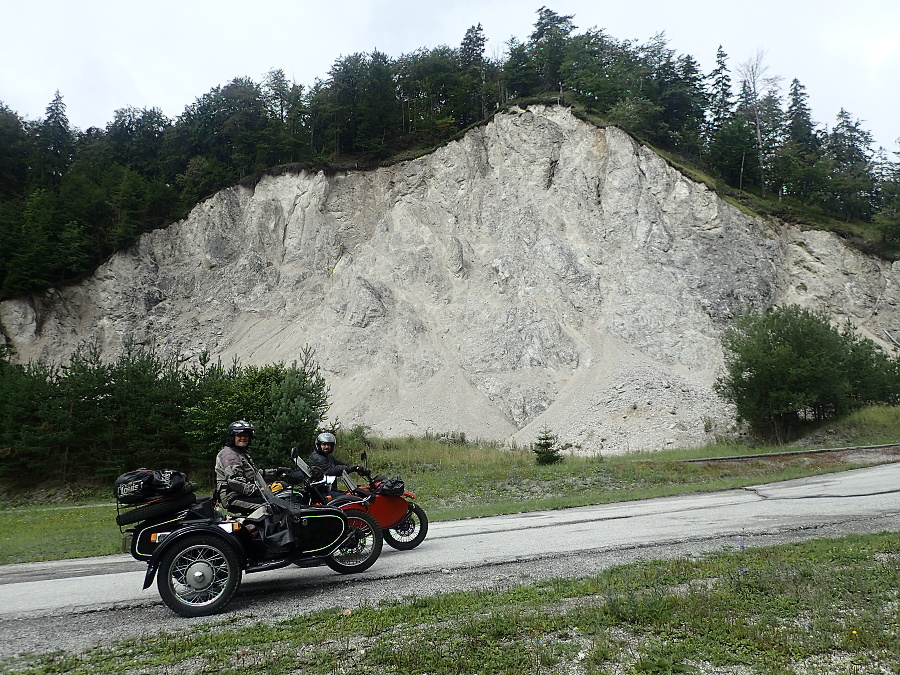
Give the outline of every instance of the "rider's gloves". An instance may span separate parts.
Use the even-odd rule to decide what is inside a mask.
[[[227,483],[228,490],[239,495],[250,496],[256,494],[258,490],[257,486],[244,480],[234,479],[230,479]]]
[[[265,469],[261,471],[264,480],[268,482],[290,475],[292,470],[287,467],[277,467],[279,468]]]

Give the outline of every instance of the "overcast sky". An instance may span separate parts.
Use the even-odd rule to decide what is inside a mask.
[[[900,122],[900,0],[757,0],[740,3],[698,0],[534,0],[255,0],[157,0],[138,2],[95,0],[0,0],[0,101],[28,119],[42,118],[57,89],[63,95],[71,125],[81,128],[105,127],[117,109],[158,107],[171,118],[215,86],[246,75],[259,83],[270,69],[279,68],[298,84],[309,85],[326,74],[337,58],[357,52],[381,51],[394,58],[422,47],[458,46],[468,27],[482,23],[489,57],[501,57],[509,37],[527,40],[542,4],[561,15],[573,15],[577,33],[596,27],[616,39],[644,42],[663,31],[676,54],[692,54],[706,74],[713,69],[719,44],[728,55],[734,83],[738,66],[762,52],[768,75],[782,77],[784,92],[794,77],[806,87],[815,123],[831,127],[842,106],[890,152],[899,152]]]

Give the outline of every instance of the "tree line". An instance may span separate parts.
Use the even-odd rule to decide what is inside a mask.
[[[727,54],[719,47],[714,70],[704,74],[693,56],[674,53],[662,33],[643,43],[616,39],[595,27],[578,33],[573,18],[542,7],[528,39],[510,38],[503,56],[494,60],[485,54],[486,39],[480,23],[469,28],[457,47],[422,48],[394,59],[378,51],[338,57],[325,78],[306,86],[289,81],[282,70],[272,70],[259,82],[241,76],[200,96],[173,120],[156,108],[120,108],[105,128],[72,129],[63,97],[58,91],[42,119],[26,120],[0,102],[0,242],[6,254],[0,262],[0,298],[9,298],[75,280],[91,271],[116,250],[132,245],[140,234],[182,217],[192,205],[222,188],[276,169],[369,167],[429,150],[514,102],[556,101],[603,123],[613,124],[713,175],[722,187],[772,200],[774,211],[801,208],[805,217],[831,217],[872,224],[884,244],[900,245],[900,168],[881,150],[873,150],[871,134],[845,109],[828,129],[813,122],[805,89],[795,78],[783,99],[779,78],[769,77],[760,55],[731,70]]]
[[[190,367],[170,358],[160,358],[153,349],[129,346],[115,362],[104,361],[96,347],[74,353],[67,364],[55,367],[41,362],[19,365],[0,357],[0,483],[20,487],[33,487],[43,483],[95,485],[112,482],[120,473],[142,467],[178,469],[187,473],[197,482],[210,483],[215,455],[224,444],[227,425],[238,418],[252,421],[259,432],[253,443],[253,456],[260,466],[282,466],[289,462],[289,448],[296,446],[308,451],[328,408],[328,388],[308,347],[297,363],[260,366],[212,363],[205,357]]]

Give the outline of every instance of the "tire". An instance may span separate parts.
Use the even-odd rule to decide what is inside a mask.
[[[160,596],[166,605],[179,615],[187,617],[198,617],[217,613],[228,603],[238,586],[242,575],[241,562],[233,547],[218,537],[206,534],[199,534],[186,537],[164,553],[160,560],[157,576],[157,585]]]
[[[120,513],[116,517],[116,521],[117,525],[121,526],[146,520],[182,510],[196,502],[196,495],[193,491],[174,498],[157,501]]]
[[[411,550],[423,542],[428,532],[428,518],[423,509],[415,503],[409,503],[409,515],[399,524],[382,532],[385,543],[398,550]]]
[[[353,535],[348,542],[337,549],[329,556],[325,558],[325,562],[332,570],[344,574],[349,574],[363,572],[372,566],[379,556],[383,547],[383,540],[382,531],[376,519],[368,513],[358,509],[351,509],[344,512],[346,516]]]

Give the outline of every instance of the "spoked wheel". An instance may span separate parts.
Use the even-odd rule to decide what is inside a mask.
[[[222,609],[230,599],[238,586],[242,572],[239,557],[231,546],[217,537],[202,534],[187,537],[164,554],[160,561],[157,582],[159,594],[167,606],[180,615],[190,617],[211,615]]]
[[[410,503],[407,517],[397,525],[383,531],[384,541],[397,550],[409,550],[415,548],[425,539],[428,529],[428,518],[423,509],[414,503]]]
[[[343,574],[358,573],[366,570],[372,566],[380,555],[383,545],[382,531],[376,519],[368,513],[357,509],[352,509],[344,512],[347,517],[350,528],[350,536],[346,542],[325,559],[325,563],[332,569]]]

